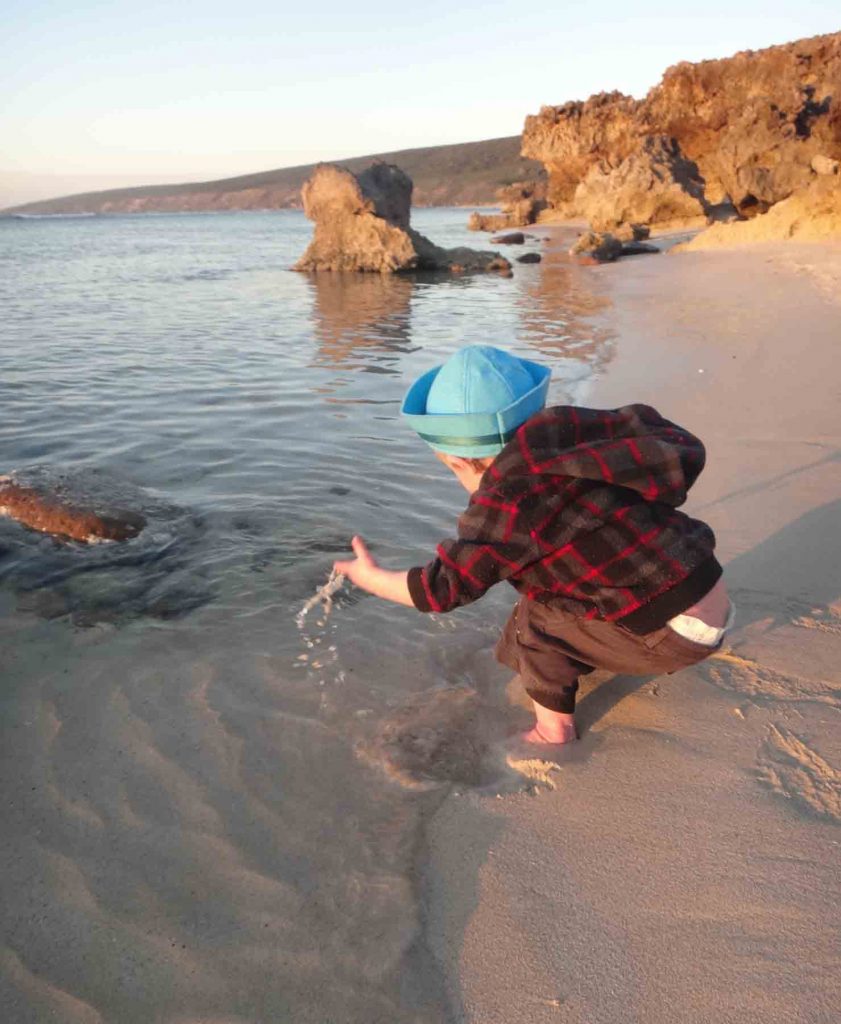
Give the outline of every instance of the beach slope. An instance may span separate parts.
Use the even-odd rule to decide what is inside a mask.
[[[786,244],[627,262],[595,269],[613,299],[608,324],[618,337],[616,357],[588,396],[595,407],[645,401],[700,435],[708,446],[708,463],[687,508],[713,525],[739,617],[724,650],[701,666],[658,680],[590,676],[578,704],[583,736],[552,775],[555,788],[497,799],[469,792],[445,801],[430,829],[427,936],[445,973],[455,1020],[480,1024],[665,1024],[835,1022],[841,1002],[837,924],[841,913],[841,544],[841,431],[837,348],[841,330],[841,247]]]

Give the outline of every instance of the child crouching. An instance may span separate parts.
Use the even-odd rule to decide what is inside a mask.
[[[497,644],[496,658],[519,673],[533,704],[537,722],[525,738],[534,743],[566,743],[576,738],[574,710],[579,677],[599,668],[636,676],[669,673],[703,660],[718,647],[730,623],[731,611],[710,527],[678,510],[704,466],[705,450],[699,440],[643,404],[605,411],[566,406],[545,407],[550,370],[491,346],[468,346],[415,382],[405,398],[402,414],[471,495],[468,506],[458,521],[457,537],[440,542],[435,557],[425,566],[397,572],[379,567],[360,537],[353,537],[354,560],[335,562],[335,568],[371,594],[428,612],[446,612],[479,599],[493,584],[506,580],[521,594]]]

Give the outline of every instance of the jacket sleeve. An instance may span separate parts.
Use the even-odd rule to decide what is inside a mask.
[[[496,583],[514,576],[530,561],[531,544],[528,532],[522,525],[523,514],[518,503],[480,493],[473,496],[466,510],[459,519],[457,538],[445,540],[438,545],[435,558],[425,566],[409,569],[408,586],[415,607],[422,612],[446,612],[475,601]]]

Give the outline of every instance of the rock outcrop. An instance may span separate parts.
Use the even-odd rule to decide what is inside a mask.
[[[516,182],[499,189],[495,195],[502,211],[498,214],[482,214],[475,211],[468,220],[468,228],[472,230],[493,232],[515,227],[527,226],[536,222],[539,214],[546,206],[546,181]]]
[[[590,231],[582,233],[568,252],[579,263],[585,265],[596,265],[608,262],[613,262],[617,259],[624,256],[653,253],[659,252],[656,246],[640,241],[632,240],[624,243],[613,234]]]
[[[495,236],[490,240],[494,244],[519,245],[524,244],[526,239],[524,233],[520,232],[510,232],[505,234]]]
[[[300,271],[357,271],[387,273],[446,270],[452,272],[497,271],[510,274],[510,263],[497,253],[461,248],[444,250],[410,227],[412,180],[395,165],[377,162],[358,176],[337,165],[321,164],[302,188],[302,198],[305,212],[315,225],[313,241],[293,269]]]
[[[628,221],[664,226],[714,213],[713,208],[730,204],[743,219],[762,213],[808,183],[841,156],[841,32],[756,51],[745,51],[727,59],[678,64],[640,101],[616,92],[600,94],[586,101],[545,108],[525,121],[522,155],[543,161],[549,176],[547,199],[557,216],[588,218],[594,226],[608,227]]]
[[[31,529],[65,539],[90,543],[102,541],[124,541],[137,537],[147,523],[139,512],[116,507],[90,506],[80,503],[70,495],[58,479],[52,490],[37,478],[17,480],[14,476],[0,477],[0,514],[7,516]]]
[[[664,136],[653,136],[643,140],[642,145],[613,168],[601,163],[594,165],[575,191],[572,202],[575,209],[584,212],[595,231],[614,231],[622,225],[635,223],[654,224],[663,227],[674,224],[704,223],[708,207],[704,194],[704,184],[696,164],[687,160],[674,140]]]
[[[726,248],[755,243],[790,240],[809,242],[841,239],[841,176],[820,176],[811,183],[775,205],[767,212],[749,220],[726,224],[716,224],[697,235],[690,241],[674,248],[673,252]]]

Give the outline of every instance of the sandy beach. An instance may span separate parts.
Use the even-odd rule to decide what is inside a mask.
[[[592,386],[584,404],[607,406],[643,401],[702,436],[709,462],[687,506],[713,526],[737,613],[736,627],[722,651],[700,667],[657,680],[589,676],[578,705],[583,740],[566,752],[539,792],[495,798],[465,791],[443,803],[429,829],[427,937],[446,978],[455,1021],[476,1024],[657,1024],[835,1022],[841,1005],[838,920],[841,915],[841,543],[841,432],[837,349],[841,331],[841,246],[775,244],[738,250],[641,258],[595,269],[610,301],[603,324],[616,337],[616,356]]]
[[[841,549],[837,345],[841,330],[841,247],[793,245],[649,256],[588,268],[567,260],[570,229],[537,226],[543,261],[502,280],[486,275],[443,283],[370,275],[310,280],[268,266],[280,236],[270,220],[243,214],[228,221],[154,218],[13,225],[38,272],[11,288],[5,307],[19,340],[8,348],[6,445],[18,465],[93,466],[166,499],[145,508],[152,526],[126,547],[69,548],[0,520],[0,758],[4,803],[0,848],[4,919],[0,966],[1,1024],[568,1024],[835,1023],[841,998],[838,966],[841,845]],[[464,494],[396,418],[406,382],[462,344],[491,340],[554,366],[553,401],[606,406],[645,401],[704,438],[710,457],[687,507],[713,525],[739,618],[725,649],[702,667],[659,680],[588,676],[578,705],[582,739],[554,763],[504,765],[505,737],[529,721],[492,649],[513,597],[505,587],[451,616],[429,616],[346,592],[329,618],[314,611],[301,630],[294,617],[358,529],[391,566],[426,557],[464,506]],[[436,239],[463,244],[463,215],[425,213]],[[286,267],[303,246],[304,219],[286,214]],[[119,305],[130,328],[115,333],[111,313]],[[195,268],[195,233],[203,239],[204,265]],[[92,311],[87,281],[106,292]]]

